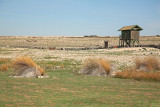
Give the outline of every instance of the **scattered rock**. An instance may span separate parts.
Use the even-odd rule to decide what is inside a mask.
[[[38,76],[38,78],[48,78],[50,77],[45,75],[43,76]]]

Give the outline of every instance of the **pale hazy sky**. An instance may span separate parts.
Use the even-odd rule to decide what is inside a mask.
[[[141,33],[141,35],[149,36],[156,35],[160,35],[160,0],[0,0],[0,36],[77,36],[90,35],[113,36],[117,36],[121,33],[117,31],[117,30],[124,26],[131,25],[138,25],[144,29]]]

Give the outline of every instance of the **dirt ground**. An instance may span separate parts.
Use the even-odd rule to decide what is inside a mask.
[[[154,56],[160,60],[160,49],[143,47],[123,48],[102,49],[84,50],[56,50],[58,49],[51,50],[47,49],[49,48],[41,49],[33,49],[29,47],[33,47],[35,46],[44,47],[54,47],[58,48],[69,47],[92,47],[101,46],[103,47],[105,39],[109,41],[109,46],[119,45],[118,44],[118,37],[109,37],[111,38],[105,37],[97,37],[91,38],[85,37],[23,37],[13,36],[7,37],[1,36],[0,39],[0,58],[9,58],[13,59],[17,57],[18,56],[29,56],[33,58],[33,59],[37,61],[46,60],[52,61],[57,60],[72,59],[80,61],[84,61],[85,59],[94,57],[99,58],[104,58],[108,59],[114,63],[116,63],[118,67],[132,66],[135,58],[138,57],[150,56]],[[160,44],[160,37],[141,37],[140,39],[140,43],[143,44],[143,43],[148,44]],[[19,47],[21,46],[26,46],[25,48]]]

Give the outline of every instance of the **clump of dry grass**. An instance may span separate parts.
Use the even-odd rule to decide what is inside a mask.
[[[122,78],[132,79],[139,80],[145,80],[160,81],[160,72],[156,72],[160,70],[160,64],[159,60],[154,57],[145,57],[141,59],[140,58],[136,58],[135,61],[135,67],[132,67],[127,69],[123,69],[121,72],[117,72],[115,76],[115,77]]]
[[[33,77],[37,77],[43,75],[44,75],[45,72],[44,69],[43,69],[39,66],[29,57],[18,57],[12,62],[13,64],[14,69],[15,67],[15,72],[14,76],[25,77],[29,77],[27,78]]]
[[[88,59],[84,61],[83,67],[79,72],[79,73],[88,75],[99,76],[103,76],[101,75],[105,76],[110,75],[110,62],[108,60],[104,59],[103,59],[91,58],[93,59]]]
[[[45,70],[39,66],[37,68],[39,72],[40,70],[41,75],[44,75],[45,74]]]
[[[101,58],[101,59],[96,60],[100,63],[107,74],[108,76],[110,73],[110,62],[108,60],[104,59]]]
[[[150,72],[140,71],[134,68],[128,68],[130,69],[125,69],[120,72],[117,72],[115,76],[115,77],[119,78],[128,79],[143,80],[154,81],[158,81],[156,82],[160,81],[160,72]]]
[[[11,68],[11,64],[7,63],[8,64],[2,64],[0,67],[0,71],[7,71],[10,66]]]
[[[6,58],[0,58],[0,71],[7,71],[10,66],[11,68],[10,60]]]
[[[160,70],[160,62],[156,57],[148,56],[149,57],[140,58],[136,58],[135,61],[135,65],[136,69],[147,71],[149,71]]]
[[[38,65],[29,57],[17,57],[14,61],[13,59],[13,63],[14,67],[19,68],[26,66],[34,67]]]

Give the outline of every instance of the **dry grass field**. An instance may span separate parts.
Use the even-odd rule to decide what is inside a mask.
[[[109,41],[109,46],[118,46],[119,44],[119,38],[117,37],[111,36],[113,37],[64,37],[60,36],[58,37],[52,36],[54,37],[38,36],[4,36],[0,36],[0,46],[17,47],[25,46],[28,47],[47,47],[45,48],[52,47],[60,48],[69,47],[95,47],[104,46],[104,41]],[[152,36],[141,36],[140,39],[140,45],[144,45],[155,44],[155,45],[160,44],[160,37]]]

